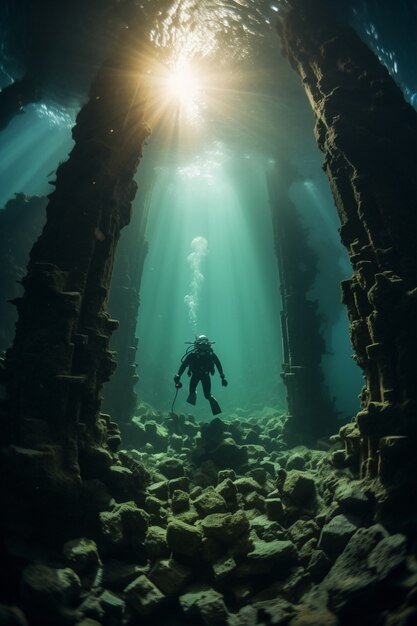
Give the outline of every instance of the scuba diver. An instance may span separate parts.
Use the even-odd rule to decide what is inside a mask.
[[[219,359],[211,347],[214,342],[210,342],[208,338],[204,335],[200,335],[187,350],[182,358],[178,373],[174,378],[175,385],[177,389],[182,387],[180,380],[181,376],[188,366],[188,376],[190,376],[189,395],[187,399],[188,403],[195,405],[197,396],[196,391],[197,384],[201,381],[205,398],[209,401],[213,415],[221,414],[221,408],[212,394],[211,396],[211,382],[210,375],[214,375],[216,366],[221,378],[222,386],[226,387],[228,383],[224,375],[222,366]]]

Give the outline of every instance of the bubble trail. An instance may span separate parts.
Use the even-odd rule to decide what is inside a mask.
[[[184,296],[184,301],[188,309],[189,322],[195,331],[197,327],[198,312],[199,304],[199,297],[202,285],[204,281],[204,276],[201,271],[202,261],[207,254],[208,242],[204,237],[198,236],[191,241],[191,248],[192,252],[188,255],[187,260],[191,270],[191,280],[189,288],[189,293]]]

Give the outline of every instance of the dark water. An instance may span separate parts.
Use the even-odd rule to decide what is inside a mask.
[[[160,109],[153,119],[153,133],[144,157],[154,176],[147,231],[149,250],[142,281],[138,336],[139,397],[159,409],[170,410],[174,392],[172,377],[186,348],[185,342],[204,332],[213,341],[230,384],[222,389],[219,378],[213,380],[213,390],[226,414],[232,414],[239,408],[255,412],[269,406],[285,412],[287,398],[280,377],[282,358],[279,318],[281,302],[265,174],[286,158],[296,164],[299,176],[291,185],[290,195],[308,232],[309,244],[318,257],[316,278],[309,297],[318,300],[326,351],[322,363],[330,393],[343,420],[356,413],[362,376],[352,361],[346,314],[340,302],[339,282],[352,272],[337,234],[338,220],[327,182],[321,170],[322,159],[313,136],[313,118],[297,78],[281,56],[273,24],[282,7],[279,2],[250,2],[208,3],[183,0],[172,3],[145,3],[150,35],[165,67],[158,84]],[[27,107],[0,135],[0,207],[15,193],[46,194],[58,163],[66,158],[72,144],[70,130],[94,72],[123,24],[123,12],[115,12],[113,2],[102,3],[99,15],[96,4],[74,3],[61,19],[49,3],[39,3],[35,29],[30,27],[34,9],[31,3],[1,3],[2,40],[0,78],[2,86],[21,76],[25,67],[44,77],[44,99]],[[339,2],[340,15],[351,22],[387,66],[411,103],[416,104],[414,2],[357,2]],[[194,413],[203,420],[207,415],[207,406],[201,396]],[[186,411],[185,390],[180,391],[175,408]]]

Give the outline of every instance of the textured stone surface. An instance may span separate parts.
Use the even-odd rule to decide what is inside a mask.
[[[125,588],[124,592],[128,606],[134,611],[144,616],[149,616],[159,610],[165,601],[165,595],[151,582],[147,576],[141,575]]]
[[[197,528],[179,520],[173,520],[167,525],[166,537],[169,548],[175,553],[196,558],[201,554],[202,546],[202,532]]]
[[[222,514],[220,513],[208,515],[201,521],[201,526],[205,535],[223,544],[229,545],[233,543],[243,535],[249,531],[249,522],[244,512],[242,511],[238,511],[234,514],[226,513]]]
[[[295,504],[302,507],[303,506],[308,507],[314,498],[316,493],[316,489],[314,477],[308,473],[301,472],[297,470],[291,470],[287,473],[283,487],[283,493]]]
[[[159,560],[151,570],[149,577],[163,593],[169,596],[178,594],[181,589],[189,582],[193,575],[192,569],[172,559],[168,560]]]
[[[327,554],[334,556],[341,554],[352,536],[357,531],[357,526],[351,522],[343,515],[336,515],[329,523],[324,525],[320,536],[319,547],[324,550]]]

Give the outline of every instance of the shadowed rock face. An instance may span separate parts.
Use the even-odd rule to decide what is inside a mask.
[[[416,195],[416,113],[405,101],[400,91],[377,59],[352,31],[338,24],[320,0],[308,3],[301,0],[291,0],[278,25],[284,52],[299,75],[316,118],[315,134],[320,148],[325,154],[324,169],[329,178],[341,222],[341,238],[349,253],[354,273],[352,278],[342,283],[343,299],[348,309],[351,338],[357,362],[364,372],[365,384],[362,393],[362,408],[355,421],[340,430],[346,444],[345,462],[359,462],[361,475],[380,476],[397,507],[401,499],[406,502],[408,490],[415,487],[415,457],[413,450],[416,444],[415,327],[416,266],[415,249],[416,217],[414,207]],[[389,460],[401,456],[405,472]],[[390,497],[380,505],[388,514]]]

